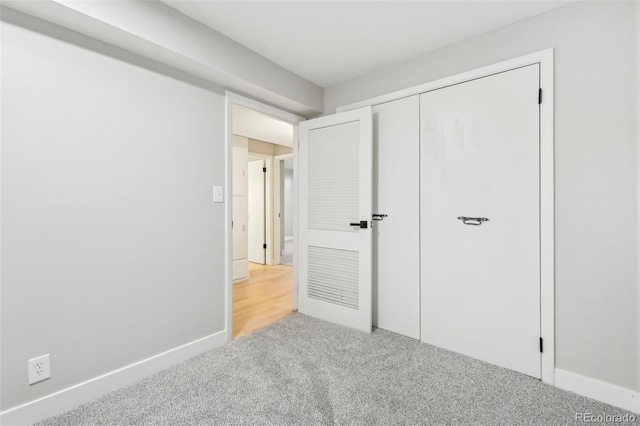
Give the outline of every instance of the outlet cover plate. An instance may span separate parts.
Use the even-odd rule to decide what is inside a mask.
[[[51,378],[50,367],[50,354],[45,355],[28,360],[29,385]]]

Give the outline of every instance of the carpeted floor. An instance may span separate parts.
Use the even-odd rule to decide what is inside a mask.
[[[417,424],[438,425],[576,425],[576,413],[624,415],[625,411],[545,385],[535,379],[431,346],[390,332],[378,330],[369,335],[294,313],[277,323],[68,412],[40,423],[44,425],[113,425],[260,424],[281,425],[298,424],[413,425]]]

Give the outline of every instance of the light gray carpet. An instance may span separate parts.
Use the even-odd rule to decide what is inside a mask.
[[[389,332],[378,330],[369,335],[298,314],[294,314],[270,326],[59,416],[43,421],[42,425],[112,425],[261,424],[282,425],[297,424],[412,425],[416,424],[439,425],[481,424],[485,425],[575,425],[575,415],[579,412],[624,416],[625,411],[548,386],[532,378],[459,355]]]

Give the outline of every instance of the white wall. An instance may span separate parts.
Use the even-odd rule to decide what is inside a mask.
[[[2,391],[1,410],[5,410],[224,329],[224,204],[212,204],[212,186],[224,183],[224,96],[82,47],[2,21],[2,139],[1,188],[2,262],[1,281]],[[50,352],[52,378],[30,387],[27,382],[27,359]],[[82,36],[59,30],[71,39],[85,40]]]
[[[555,48],[555,68],[556,260],[556,367],[632,389],[638,389],[638,294],[637,265],[638,259],[637,150],[637,46],[635,42],[633,2],[579,2],[391,67],[379,70],[325,90],[325,113],[331,113],[340,106],[551,47]]]

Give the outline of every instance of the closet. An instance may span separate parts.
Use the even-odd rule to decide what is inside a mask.
[[[249,277],[248,264],[248,138],[241,136],[233,135],[233,174],[232,178],[233,198],[233,217],[232,222],[233,244],[233,280],[241,280]]]
[[[536,377],[541,378],[541,249],[540,64],[534,63],[362,108],[301,123],[300,150],[301,180],[300,312],[365,330],[371,325]],[[371,145],[365,144],[369,124],[372,130]],[[367,165],[370,157],[372,166],[370,190]],[[370,191],[372,203],[369,210],[366,199]]]

